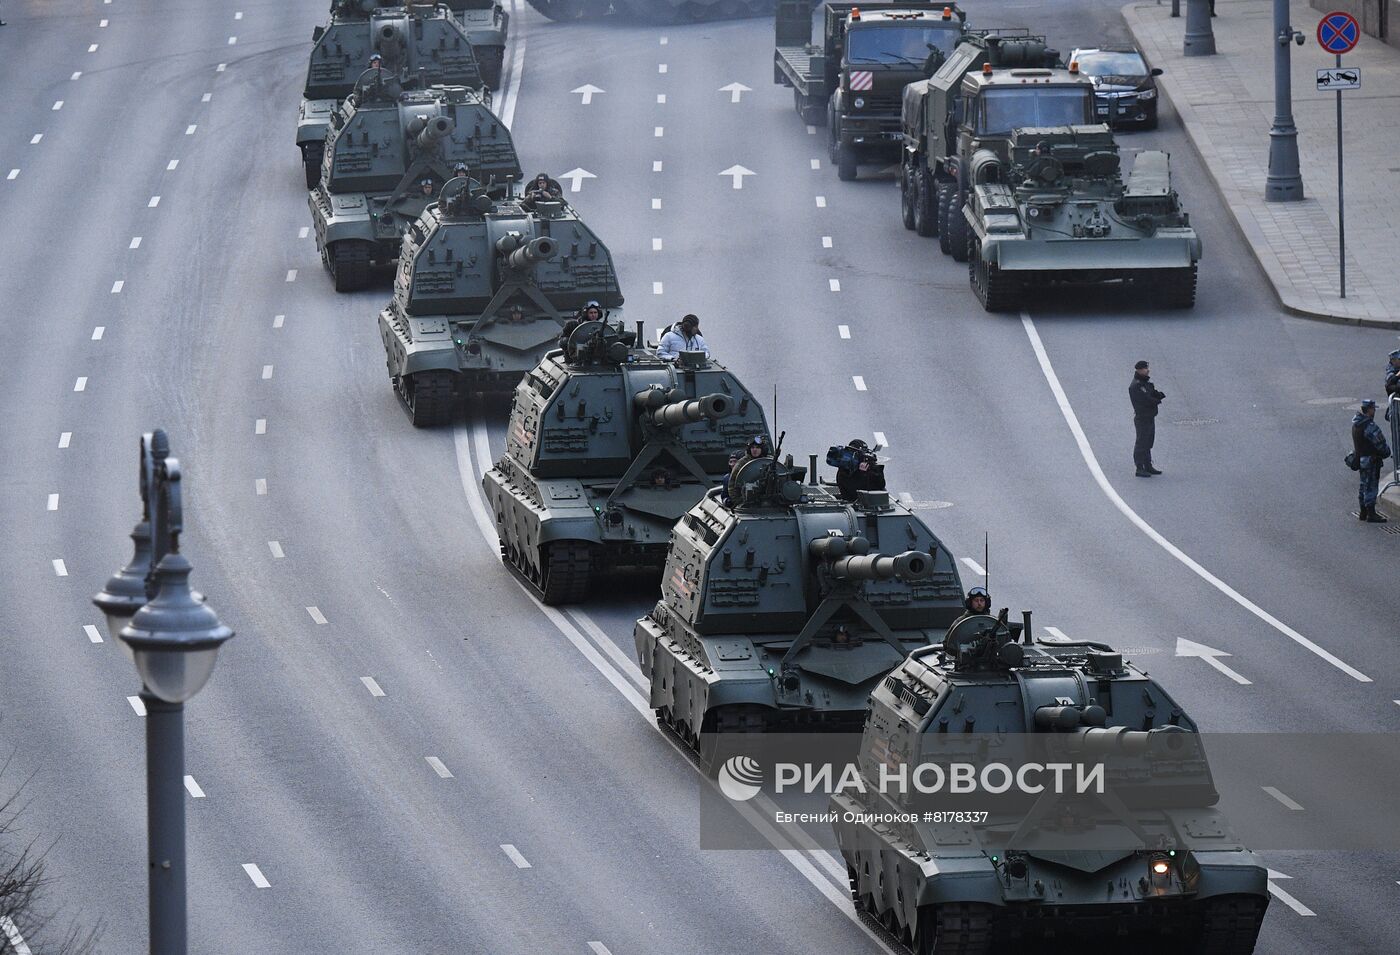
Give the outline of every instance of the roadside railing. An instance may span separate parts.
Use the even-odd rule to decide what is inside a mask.
[[[1400,486],[1400,394],[1390,396],[1387,411],[1387,417],[1390,427],[1390,443],[1392,455],[1392,477],[1379,493],[1383,494],[1392,487]]]

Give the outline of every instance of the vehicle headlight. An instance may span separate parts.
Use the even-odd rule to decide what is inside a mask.
[[[857,109],[862,109],[865,107],[866,103],[865,99],[862,97],[856,97],[854,100],[854,107]]]
[[[1156,98],[1156,90],[1149,88],[1140,91],[1138,95],[1141,100],[1151,100]]]

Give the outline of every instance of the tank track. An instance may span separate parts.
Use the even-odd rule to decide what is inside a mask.
[[[774,14],[775,0],[526,0],[531,6],[551,20],[566,21],[599,19],[612,14],[618,14],[653,23],[699,22],[708,20],[768,16]]]
[[[455,416],[457,404],[456,389],[456,375],[451,371],[433,370],[397,377],[394,382],[395,390],[413,425],[420,428],[450,424]]]
[[[921,924],[917,927],[902,925],[895,908],[879,911],[879,902],[873,894],[861,895],[856,871],[848,863],[847,870],[849,887],[853,906],[863,922],[870,926],[891,949],[919,955],[986,955],[992,950],[992,907],[971,903],[949,903],[921,908],[918,917]]]
[[[592,546],[588,541],[567,540],[550,542],[542,547],[538,564],[526,561],[526,550],[513,546],[502,523],[498,518],[497,526],[502,563],[545,604],[553,606],[581,601],[588,595],[593,561]]]
[[[1256,897],[1234,896],[1211,900],[1206,903],[1199,946],[1196,950],[1204,955],[1250,955],[1254,952],[1267,902]]]
[[[1156,300],[1165,307],[1177,309],[1193,308],[1195,302],[1198,273],[1198,265],[1193,263],[1187,268],[1166,270],[1166,274],[1152,279],[1150,283],[1155,293]]]
[[[332,275],[336,292],[358,291],[367,288],[372,281],[371,258],[372,247],[369,243],[358,240],[343,240],[331,244],[326,251],[326,264]]]
[[[770,721],[761,708],[746,706],[727,706],[718,709],[707,716],[705,728],[698,734],[693,731],[687,721],[677,718],[669,706],[654,709],[658,724],[686,747],[702,769],[713,775],[727,757],[722,737],[729,734],[760,733],[770,730]]]
[[[309,143],[302,146],[303,162],[305,181],[307,189],[314,189],[320,183],[322,163],[324,152],[324,143]]]
[[[970,285],[979,301],[987,312],[1000,312],[1017,308],[1021,299],[1021,286],[1018,280],[982,258],[980,241],[974,234],[969,240],[968,268]]]

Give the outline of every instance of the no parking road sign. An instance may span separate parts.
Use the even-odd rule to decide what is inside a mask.
[[[1358,43],[1361,31],[1358,22],[1351,14],[1340,11],[1334,11],[1326,14],[1319,23],[1317,30],[1317,39],[1321,47],[1328,52],[1340,55],[1350,52]]]

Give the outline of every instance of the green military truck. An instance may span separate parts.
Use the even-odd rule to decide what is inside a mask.
[[[779,0],[775,27],[774,82],[793,88],[796,110],[808,125],[828,127],[828,152],[841,180],[855,179],[860,161],[896,154],[901,139],[900,110],[902,90],[910,83],[927,77],[931,69],[952,53],[965,31],[965,13],[954,4],[924,0],[896,2],[826,2],[822,43],[812,44],[812,17],[809,0]]]
[[[910,84],[904,89],[902,107],[901,209],[904,226],[926,237],[938,236],[942,251],[960,262],[968,259],[970,228],[963,211],[974,186],[1009,166],[1009,142],[1016,128],[1076,126],[1095,122],[1094,86],[1090,78],[1063,66],[1059,53],[1048,46],[1043,36],[990,31],[967,34],[932,76]]]

